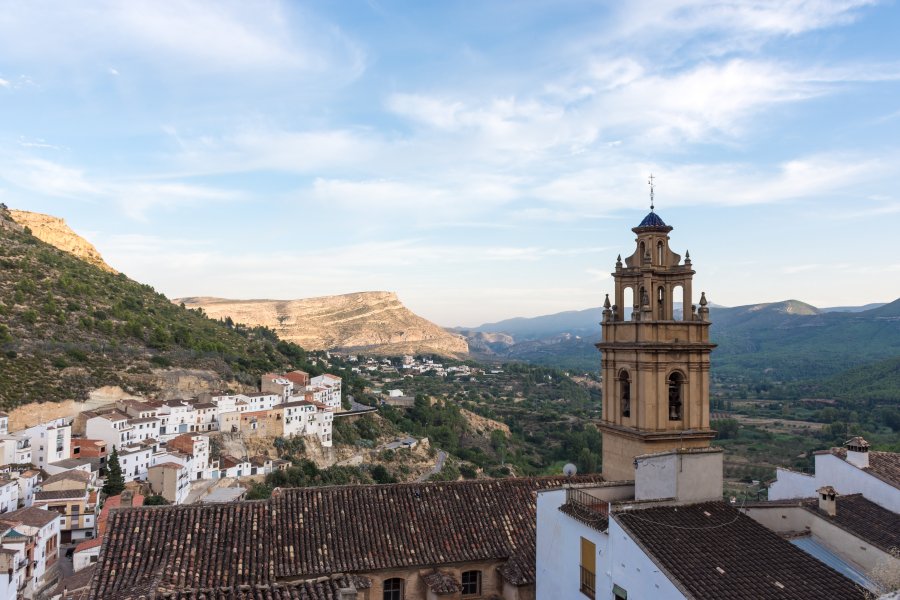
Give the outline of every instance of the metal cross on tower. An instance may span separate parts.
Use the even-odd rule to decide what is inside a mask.
[[[651,211],[654,210],[654,177],[651,172],[648,181],[650,188],[650,192],[651,206],[650,204]]]

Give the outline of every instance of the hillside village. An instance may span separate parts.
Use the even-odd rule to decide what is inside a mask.
[[[328,374],[313,377],[300,370],[287,372],[263,374],[259,393],[209,393],[197,398],[164,401],[141,398],[121,399],[114,405],[48,421],[16,431],[9,431],[9,414],[0,413],[0,520],[6,527],[2,545],[10,576],[0,598],[14,598],[18,594],[36,598],[59,579],[56,554],[63,545],[71,547],[76,570],[96,563],[100,549],[99,541],[109,510],[115,506],[138,505],[147,497],[155,496],[172,505],[185,504],[196,482],[214,482],[265,474],[287,466],[288,462],[268,455],[251,456],[213,455],[210,434],[221,432],[263,437],[308,438],[326,448],[331,447],[334,415],[342,412],[342,378]],[[106,499],[101,492],[113,461],[117,463],[127,492]],[[240,498],[246,490],[242,487],[224,487],[206,497],[205,501]],[[24,545],[18,541],[23,534],[29,539]]]
[[[669,227],[652,211],[635,230],[640,245],[633,256],[616,264],[616,291],[603,310],[602,414],[596,424],[602,433],[602,474],[512,477],[274,489],[267,500],[245,501],[246,484],[231,484],[291,467],[271,449],[237,457],[222,442],[231,437],[306,441],[325,450],[332,447],[338,420],[379,410],[351,400],[340,376],[292,370],[262,374],[257,393],[206,392],[187,399],[122,398],[109,405],[9,431],[9,415],[0,413],[0,559],[9,576],[0,579],[0,598],[120,599],[179,598],[309,598],[361,600],[506,598],[512,600],[564,598],[865,598],[900,587],[900,454],[874,451],[860,436],[816,456],[814,474],[780,469],[765,502],[723,500],[724,451],[709,444],[716,432],[710,428],[708,310],[704,293],[692,311],[673,315],[671,287],[691,288],[692,264],[667,248]],[[390,411],[418,406],[402,388],[417,375],[492,379],[503,372],[409,355],[393,359],[343,355],[350,372],[370,382],[365,394]],[[634,353],[632,329],[652,346],[652,354]],[[627,317],[618,308],[633,285],[637,304]],[[419,443],[410,437],[385,446],[390,452]],[[653,301],[639,287],[661,283]]]

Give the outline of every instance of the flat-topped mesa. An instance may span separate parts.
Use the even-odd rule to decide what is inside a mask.
[[[176,303],[183,302],[187,308],[202,308],[207,315],[213,318],[230,317],[234,322],[254,326],[261,325],[273,329],[282,339],[294,342],[308,349],[356,349],[377,354],[421,354],[430,353],[454,357],[466,355],[469,347],[463,337],[449,332],[412,312],[405,307],[394,292],[374,291],[292,300],[239,300],[205,297],[175,298]]]
[[[607,480],[634,480],[634,456],[684,448],[706,448],[716,433],[709,428],[709,356],[715,345],[709,342],[709,310],[705,294],[701,294],[699,309],[692,303],[692,279],[694,272],[688,252],[684,260],[669,248],[669,234],[673,229],[652,210],[633,230],[637,236],[635,252],[624,261],[619,257],[612,275],[615,281],[614,304],[606,296],[602,324],[603,340],[597,346],[602,352],[603,395],[602,418],[598,426],[603,434],[603,473]],[[682,299],[683,313],[677,320],[674,308],[674,298]],[[630,318],[626,319],[626,307],[631,308]]]
[[[97,249],[89,242],[77,234],[67,225],[63,219],[49,215],[20,210],[9,210],[10,215],[16,223],[31,230],[32,235],[44,242],[111,273],[117,273],[117,271],[107,264]]]

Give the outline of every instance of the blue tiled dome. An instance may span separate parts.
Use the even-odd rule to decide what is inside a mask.
[[[651,211],[641,222],[637,228],[654,227],[668,227],[663,221],[656,213],[651,210]]]

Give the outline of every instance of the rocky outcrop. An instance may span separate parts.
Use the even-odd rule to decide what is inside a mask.
[[[24,227],[28,227],[34,236],[42,241],[111,273],[118,272],[108,265],[94,246],[70,229],[63,219],[48,215],[19,210],[10,210],[10,215],[15,222]]]
[[[175,298],[176,303],[183,302],[187,308],[202,308],[208,316],[216,319],[230,317],[234,322],[254,326],[265,326],[274,329],[281,339],[294,342],[307,349],[332,349],[357,350],[386,355],[434,353],[446,356],[463,356],[469,351],[465,337],[448,332],[407,309],[393,292],[361,292],[350,294],[293,300],[234,300],[206,297]]]

